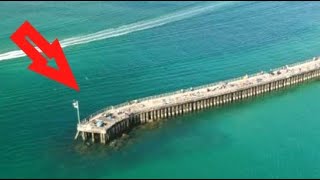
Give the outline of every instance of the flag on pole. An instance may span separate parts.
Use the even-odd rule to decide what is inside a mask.
[[[73,103],[73,107],[76,108],[78,108],[78,101],[74,101]]]

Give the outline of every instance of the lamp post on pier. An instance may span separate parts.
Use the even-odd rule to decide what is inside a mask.
[[[76,100],[74,100],[73,103],[73,107],[77,109],[77,112],[78,124],[80,124],[80,119],[79,106],[79,102]]]

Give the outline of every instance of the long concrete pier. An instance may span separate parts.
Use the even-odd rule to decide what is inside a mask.
[[[286,66],[266,72],[263,71],[252,75],[247,75],[234,79],[228,80],[188,89],[184,89],[174,92],[139,99],[103,109],[82,120],[77,126],[77,132],[75,139],[81,136],[84,141],[89,140],[97,142],[105,143],[120,136],[124,133],[129,131],[132,127],[157,120],[179,116],[188,113],[222,105],[238,101],[274,91],[310,80],[315,79],[319,79],[320,75],[320,57],[315,58],[302,62]]]

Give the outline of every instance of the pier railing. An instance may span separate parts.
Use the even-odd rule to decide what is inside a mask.
[[[244,79],[244,77],[250,78],[259,75],[261,75],[261,72],[253,74],[252,74],[239,77],[222,81],[220,81],[212,83],[199,86],[193,87],[187,89],[183,89],[171,92],[145,97],[134,100],[111,106],[109,106],[98,111],[92,114],[88,117],[82,120],[82,122],[84,122],[97,115],[107,111],[111,109],[114,109],[126,106],[131,104],[135,102],[140,102],[155,99],[169,96],[181,93],[188,92],[215,86],[233,82]],[[270,72],[278,71],[287,67],[292,67],[296,66],[313,61],[318,59],[318,56],[317,58],[315,57],[316,58],[306,60],[306,61],[294,63],[286,66],[278,67],[280,68],[271,69]]]
[[[304,61],[298,62],[291,64],[288,65],[288,67],[292,67],[296,66],[310,62],[311,62],[318,59],[318,57],[314,57],[316,58],[306,60]],[[271,70],[272,71],[277,71],[282,69],[286,67],[287,66],[281,66],[283,67],[279,67]]]

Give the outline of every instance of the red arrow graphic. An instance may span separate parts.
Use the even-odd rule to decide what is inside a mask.
[[[71,69],[65,56],[58,39],[56,39],[50,44],[31,24],[26,20],[10,37],[13,42],[23,51],[31,58],[32,64],[27,68],[37,73],[67,86],[78,91],[79,91],[79,87],[74,77]],[[48,61],[46,59],[34,46],[34,45],[29,42],[28,39],[34,43],[47,57],[51,59],[55,59],[58,69],[55,68],[48,65]]]

